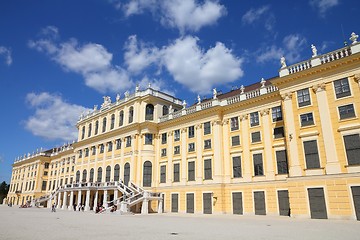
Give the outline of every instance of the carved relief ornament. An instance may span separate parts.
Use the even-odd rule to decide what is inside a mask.
[[[312,88],[314,92],[315,93],[323,91],[327,90],[326,89],[326,84],[324,83],[321,83],[317,84],[313,86],[312,87]]]
[[[292,92],[287,92],[289,93],[285,93],[281,95],[282,100],[285,100],[283,101],[287,100],[291,100],[292,98]]]

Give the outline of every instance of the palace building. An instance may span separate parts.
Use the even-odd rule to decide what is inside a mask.
[[[307,218],[360,220],[360,45],[357,41],[357,34],[351,35],[352,44],[322,55],[317,54],[316,48],[312,46],[312,58],[287,67],[286,62],[282,57],[279,76],[224,93],[214,90],[212,98],[200,100],[188,108],[186,102],[151,88],[141,90],[137,87],[133,93],[126,92],[123,99],[118,95],[113,102],[106,96],[101,106],[80,117],[77,123],[78,133],[77,142],[45,151],[39,151],[16,159],[13,165],[12,177],[7,202],[17,205],[28,203],[50,207],[54,202],[58,208],[73,210],[74,205],[84,205],[86,211],[93,211],[99,203],[106,208],[115,204],[120,212],[140,212],[144,214],[151,212],[218,214],[275,215]]]

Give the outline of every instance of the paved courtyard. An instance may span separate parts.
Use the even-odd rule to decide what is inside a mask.
[[[0,205],[0,240],[12,239],[31,240],[37,239],[42,240],[64,239],[89,240],[104,239],[108,240],[117,239],[187,239],[191,240],[200,239],[253,239],[303,239],[324,239],[328,240],[360,239],[360,221],[294,219],[286,217],[254,216],[212,215],[160,214],[141,215],[95,214],[91,212],[78,212],[58,210],[55,214],[48,209],[34,208],[22,209]]]

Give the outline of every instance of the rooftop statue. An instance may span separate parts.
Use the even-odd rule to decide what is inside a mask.
[[[284,56],[283,56],[280,58],[281,68],[286,68],[287,67],[286,62],[286,60]]]
[[[312,44],[311,46],[312,52],[312,57],[316,57],[317,55],[317,51],[316,47]]]

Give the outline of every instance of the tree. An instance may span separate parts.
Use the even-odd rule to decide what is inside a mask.
[[[2,203],[4,198],[6,197],[9,190],[9,186],[4,180],[0,185],[0,204]]]

